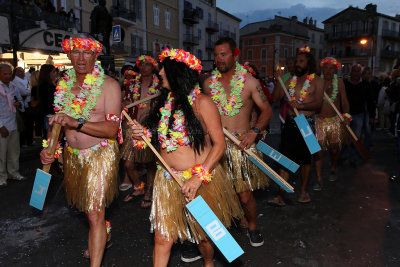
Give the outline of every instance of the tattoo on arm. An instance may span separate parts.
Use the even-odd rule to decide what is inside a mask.
[[[261,86],[259,84],[258,86],[257,84],[256,89],[258,92],[263,102],[267,101],[267,98],[263,91]]]

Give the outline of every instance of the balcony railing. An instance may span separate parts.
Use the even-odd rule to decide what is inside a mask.
[[[206,28],[206,31],[209,32],[218,32],[218,24],[216,22],[208,21]]]
[[[381,57],[386,58],[396,58],[400,57],[400,51],[389,51],[385,49],[382,49],[381,52]]]
[[[198,24],[199,22],[199,18],[197,10],[192,8],[185,8],[183,12],[184,12],[183,22],[186,24]]]
[[[336,52],[337,53],[331,55],[331,56],[339,58],[359,57],[368,57],[371,55],[371,51],[369,50],[364,51],[353,49],[350,51],[344,51],[340,50]]]
[[[198,36],[196,36],[192,34],[184,34],[183,37],[183,42],[184,44],[193,45],[199,45],[199,40]]]
[[[127,57],[131,57],[135,58],[141,55],[151,55],[152,52],[140,48],[130,47],[132,46],[127,46],[122,43],[117,43],[119,44],[113,44],[111,47],[111,54],[127,56]]]
[[[112,6],[111,9],[111,16],[115,19],[121,18],[129,21],[136,22],[136,12],[132,11],[132,10],[120,7],[114,6]]]
[[[369,36],[373,35],[372,34],[372,31],[365,31],[357,30],[355,31],[348,31],[336,32],[332,32],[326,33],[326,40],[347,39],[354,38]]]
[[[399,39],[400,39],[400,32],[389,30],[382,30],[382,37],[386,38]]]

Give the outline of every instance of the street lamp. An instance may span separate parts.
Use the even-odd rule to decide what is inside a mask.
[[[373,57],[373,39],[371,36],[371,43],[370,47],[371,47],[370,51],[371,61],[371,65],[370,65],[371,67],[372,75],[374,75]],[[361,39],[360,42],[361,45],[366,46],[368,44],[368,40],[366,39]]]

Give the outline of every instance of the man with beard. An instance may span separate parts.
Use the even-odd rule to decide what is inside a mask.
[[[281,134],[281,146],[280,150],[282,154],[286,156],[301,166],[302,182],[300,195],[297,202],[303,203],[307,203],[311,201],[309,194],[307,192],[307,186],[311,171],[311,155],[305,142],[294,120],[296,116],[293,109],[296,108],[302,115],[303,113],[314,132],[314,114],[319,111],[322,104],[323,94],[323,80],[315,74],[316,68],[316,62],[307,45],[299,48],[296,59],[295,70],[295,75],[288,80],[285,85],[289,92],[291,98],[289,103],[290,107]],[[285,206],[282,189],[274,199],[269,200],[268,203],[275,206]],[[280,173],[281,177],[288,181],[289,175],[288,170],[281,168]],[[285,95],[283,90],[281,90],[278,99],[282,99]]]
[[[144,196],[141,205],[142,208],[147,208],[151,206],[151,192],[154,176],[156,171],[155,158],[153,152],[149,149],[151,148],[143,149],[134,148],[131,139],[132,131],[130,127],[127,127],[124,142],[121,149],[121,158],[124,159],[124,164],[126,175],[123,184],[130,185],[133,183],[133,192],[125,197],[123,201],[128,202],[143,194]],[[136,65],[139,69],[141,73],[137,73],[128,70],[123,74],[126,76],[131,76],[133,79],[125,79],[124,86],[126,83],[126,89],[123,101],[124,106],[139,100],[153,95],[159,93],[159,80],[155,72],[158,68],[158,64],[155,59],[150,56],[140,55],[136,61]],[[130,116],[140,122],[146,117],[150,111],[152,101],[148,101],[133,107]],[[147,188],[145,193],[145,185],[140,179],[139,173],[134,164],[143,163],[146,165],[147,173]]]
[[[255,142],[261,135],[266,128],[272,115],[271,108],[259,82],[242,66],[237,61],[239,54],[239,50],[236,46],[235,41],[231,38],[221,38],[216,43],[214,49],[214,53],[216,69],[212,73],[211,77],[206,80],[203,87],[206,94],[210,95],[212,99],[217,106],[221,116],[222,126],[238,137],[241,142],[239,146],[235,146],[232,142],[226,139],[227,148],[223,161],[228,178],[233,185],[239,197],[243,207],[247,221],[249,239],[252,246],[257,247],[263,245],[264,241],[263,237],[257,227],[256,201],[251,191],[257,189],[261,189],[267,186],[269,180],[265,174],[255,165],[248,160],[244,149],[249,149],[260,156],[260,154],[255,146]],[[251,116],[254,107],[258,108],[260,112],[258,118],[253,127],[250,126]]]

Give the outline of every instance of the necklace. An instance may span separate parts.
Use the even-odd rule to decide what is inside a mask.
[[[57,114],[61,112],[76,119],[83,118],[86,120],[90,119],[90,112],[96,105],[98,97],[101,93],[101,87],[104,81],[104,71],[101,66],[96,63],[91,73],[86,75],[83,83],[80,87],[80,92],[76,95],[70,91],[72,90],[76,81],[76,73],[74,69],[69,69],[61,80],[56,88],[54,103],[54,109]]]
[[[315,73],[308,75],[304,83],[303,84],[302,88],[300,91],[300,96],[298,100],[297,101],[299,103],[303,103],[303,102],[306,98],[308,94],[308,91],[311,85],[311,81],[314,79],[315,75]],[[295,88],[297,84],[297,76],[293,76],[290,81],[289,86],[289,94],[291,97],[291,101],[296,101],[295,93]]]
[[[243,91],[246,78],[247,70],[236,61],[235,73],[230,82],[231,91],[230,96],[228,100],[225,91],[222,85],[218,80],[222,75],[217,69],[213,70],[209,86],[210,90],[211,97],[217,106],[220,113],[220,115],[224,115],[232,117],[238,114],[240,110],[243,105],[241,95]]]
[[[335,73],[332,81],[332,93],[330,97],[329,97],[333,103],[337,97],[338,93],[338,79],[336,74]],[[325,97],[324,96],[324,101],[325,101],[329,103],[328,99]],[[322,80],[324,77],[323,73],[321,76]]]
[[[134,101],[140,100],[141,95],[140,91],[141,87],[141,81],[140,83],[141,75],[139,74],[133,79],[123,81],[125,85],[130,84],[129,88],[129,92],[127,94],[126,98],[127,98],[132,102],[136,102]],[[153,73],[152,79],[152,83],[148,90],[146,94],[146,98],[158,93],[158,89],[159,81],[158,77],[154,74]],[[151,101],[148,101],[138,105],[137,106],[139,109],[146,108],[150,102]]]
[[[179,109],[175,110],[173,115],[174,121],[171,130],[169,125],[175,98],[174,97],[172,92],[169,92],[167,99],[166,99],[164,107],[160,108],[161,117],[158,126],[158,139],[161,144],[161,148],[166,148],[168,152],[176,150],[180,146],[188,145],[191,143],[185,126],[185,117],[183,111]],[[188,97],[188,100],[191,105],[196,101],[197,97],[200,93],[199,85],[196,85]]]

